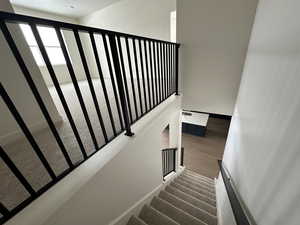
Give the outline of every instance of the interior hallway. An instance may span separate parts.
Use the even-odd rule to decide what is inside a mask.
[[[186,168],[193,171],[208,177],[213,178],[217,176],[219,172],[217,161],[222,159],[223,154],[230,122],[230,120],[209,117],[208,123],[205,137],[194,136],[194,135],[183,133],[182,136],[182,147],[184,147],[184,164]]]

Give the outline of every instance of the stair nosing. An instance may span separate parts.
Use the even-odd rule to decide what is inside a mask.
[[[166,217],[170,220],[176,224],[173,225],[177,224],[175,225],[180,225],[179,223],[166,215],[153,207],[149,204],[145,204],[142,209],[142,210],[147,207],[159,214],[163,217]],[[143,218],[140,217],[140,214],[139,217],[139,218],[143,220],[144,221]],[[147,223],[148,224],[146,221],[144,222]]]
[[[207,184],[208,185],[214,186],[212,185],[214,185],[214,181],[208,181],[204,179],[195,177],[196,176],[189,175],[184,173],[180,176],[183,177],[187,178],[185,179],[190,179],[197,182],[200,181]]]
[[[217,218],[217,215],[212,214],[206,210],[195,205],[182,199],[179,197],[173,194],[163,190],[165,192],[169,195],[170,195],[174,198],[178,199],[180,201],[184,202],[186,204],[190,205],[190,206],[195,208],[203,212],[204,213],[208,214],[208,216],[210,216],[214,218]],[[171,204],[175,207],[178,207],[176,206],[171,203],[169,204]],[[165,201],[167,201],[166,199]]]
[[[177,178],[174,181],[174,182],[183,183],[182,185],[190,187],[188,186],[196,186],[197,189],[200,189],[215,197],[215,190],[213,188],[209,189],[204,186],[204,187],[199,185],[199,186],[195,184],[191,183],[190,183],[187,181],[182,181]]]
[[[214,181],[214,179],[212,178],[207,177],[200,174],[191,173],[186,171],[185,172],[181,173],[186,175],[189,176],[194,177],[198,179],[202,179],[208,182],[209,182],[213,183]]]
[[[159,200],[164,202],[166,204],[170,205],[174,208],[182,213],[187,214],[187,216],[189,216],[196,220],[196,221],[200,221],[198,222],[205,224],[203,225],[208,225],[207,223],[194,216],[183,210],[174,205],[167,201],[163,199],[158,196],[156,196],[152,199],[156,198],[159,199]],[[179,222],[175,220],[176,222],[180,224]],[[151,202],[152,204],[153,199]],[[153,208],[155,208],[154,205]],[[170,217],[167,215],[166,215],[166,216]],[[159,211],[158,208],[157,210]],[[162,213],[165,215],[163,212]]]
[[[210,204],[189,194],[184,192],[180,190],[175,187],[170,186],[167,188],[165,188],[165,191],[170,194],[175,196],[180,199],[196,207],[196,208],[200,208],[209,213],[216,216],[217,214],[217,207]],[[188,197],[193,200],[200,203],[202,206],[202,208],[195,204],[191,202],[187,201],[183,198],[176,195],[172,193],[172,188],[175,191],[187,196]],[[206,209],[209,208],[215,213],[210,213],[209,210]],[[170,191],[168,190],[170,187]],[[205,206],[203,209],[203,205]]]
[[[201,196],[202,197],[207,198],[207,199],[212,201],[213,203],[214,201],[214,205],[210,204],[212,203],[206,202],[209,204],[213,206],[216,205],[216,200],[212,199],[208,197],[193,190],[185,186],[178,184],[174,182],[172,182],[168,185],[174,186],[171,184],[175,183],[177,185],[181,186],[190,190],[190,191],[195,193]],[[200,199],[198,198],[194,196],[195,198]],[[185,193],[187,192],[182,191]],[[202,201],[204,201],[203,199]]]

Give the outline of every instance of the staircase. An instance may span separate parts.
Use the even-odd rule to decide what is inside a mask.
[[[214,180],[188,170],[185,170],[182,174],[173,181],[163,190],[158,194],[160,195],[154,197],[149,205],[145,205],[142,209],[138,217],[134,216],[131,217],[127,225],[217,225],[217,215],[215,191],[215,187]]]

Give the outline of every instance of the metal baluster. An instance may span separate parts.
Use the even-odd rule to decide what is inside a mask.
[[[157,75],[159,90],[159,104],[161,103],[162,99],[162,93],[161,78],[161,68],[160,64],[161,66],[160,53],[160,44],[159,42],[155,43],[157,44],[157,53],[156,51],[157,55]]]
[[[141,117],[143,114],[142,99],[141,89],[140,84],[139,74],[138,67],[137,52],[136,47],[135,39],[132,40],[133,43],[134,57],[136,71],[137,81],[138,91],[139,97],[140,107]]]
[[[9,216],[9,212],[10,213],[8,209],[0,202],[0,212],[3,216],[3,218],[0,218],[0,223],[1,222],[3,222],[1,220],[4,219]]]
[[[43,58],[53,83],[61,102],[68,119],[74,134],[84,158],[87,158],[86,153],[80,137],[74,121],[62,91],[60,87],[60,85],[50,61],[44,45],[35,24],[30,24],[33,33],[40,50],[41,54]],[[73,163],[71,161],[67,155],[67,157],[65,156],[67,160],[70,167],[73,167]]]
[[[150,85],[149,71],[149,67],[148,63],[149,65],[147,50],[147,44],[146,40],[144,40],[144,44],[145,60],[146,69],[147,85],[148,95],[149,105],[149,109],[153,108],[152,107],[151,104],[151,100]],[[149,45],[149,42],[148,43]]]
[[[106,104],[108,111],[111,124],[113,130],[114,136],[117,136],[114,120],[112,112],[108,95],[104,78],[100,62],[99,55],[97,49],[95,40],[94,35],[92,32],[89,32],[89,34],[92,46],[95,59],[98,71],[101,84],[103,91]]]
[[[76,94],[78,98],[83,114],[94,145],[95,149],[98,150],[99,148],[99,146],[96,139],[91,123],[89,117],[83,98],[77,81],[75,74],[69,55],[63,38],[61,32],[60,28],[56,26],[55,28],[56,34],[62,50],[66,63],[71,79],[75,89]]]
[[[154,75],[155,83],[156,105],[160,104],[159,103],[159,92],[158,79],[157,64],[157,53],[156,55],[157,51],[156,44],[158,42],[153,42],[153,55],[154,71]]]
[[[165,94],[164,77],[164,68],[163,64],[164,64],[163,50],[162,43],[160,43],[160,61],[161,65],[160,63],[161,71],[160,69],[161,73],[161,86],[162,92],[161,92],[162,94],[161,103],[164,99]]]
[[[134,105],[136,116],[135,120],[139,119],[138,118],[137,102],[136,97],[134,81],[132,68],[131,59],[130,51],[129,46],[128,39],[126,36],[125,40],[127,55],[128,59],[128,63],[130,75],[132,91],[134,103]]]
[[[172,86],[171,71],[171,51],[170,44],[167,44],[168,50],[168,60],[169,72],[168,74],[169,80],[168,84],[169,88],[169,96],[171,96],[172,92]]]
[[[65,158],[67,163],[68,163],[69,167],[72,167],[73,165],[58,133],[55,126],[53,121],[43,101],[35,84],[25,63],[12,37],[5,23],[6,22],[1,22],[0,25],[4,36],[10,48],[13,53],[16,60],[34,96],[41,110],[43,115],[51,130],[53,135],[56,140],[61,151]]]
[[[111,81],[114,93],[115,100],[117,108],[119,119],[122,131],[124,128],[121,112],[120,108],[119,101],[117,94],[116,84],[115,83],[113,71],[111,62],[109,52],[106,36],[107,35],[103,34],[103,40],[106,56],[109,69]]]
[[[131,129],[128,115],[128,111],[127,107],[126,100],[123,83],[122,78],[120,63],[118,55],[117,45],[116,40],[114,35],[110,34],[109,33],[109,38],[111,50],[112,57],[115,70],[115,71],[117,82],[119,92],[120,100],[122,108],[124,118],[126,133],[124,134],[128,136],[132,136],[134,135],[131,131]]]
[[[122,48],[122,47],[119,35],[118,37],[117,35],[117,44],[119,52],[119,57],[121,64],[121,72],[123,76],[123,80],[125,88],[125,92],[128,106],[128,109],[130,121],[131,124],[133,121],[132,113],[131,109],[130,98],[129,94],[127,81],[125,68],[124,63]]]
[[[150,67],[151,79],[152,83],[151,81],[152,91],[152,104],[153,102],[152,108],[156,107],[155,106],[155,98],[154,85],[154,81],[153,76],[154,78],[153,67],[152,52],[152,43],[150,40],[148,43],[149,54],[150,62]]]
[[[100,110],[97,98],[95,92],[93,84],[90,73],[86,59],[79,35],[78,30],[74,29],[73,31],[77,45],[80,56],[85,72],[88,83],[92,97],[96,111],[98,118],[106,144],[108,141],[108,139],[105,127]]]
[[[36,192],[35,191],[30,184],[23,175],[6,153],[2,147],[0,145],[0,156],[7,166],[18,179],[20,182],[24,187],[30,194],[31,196],[35,196]]]
[[[148,112],[147,102],[146,89],[145,80],[144,71],[143,60],[142,49],[141,45],[141,41],[139,38],[139,48],[140,58],[141,66],[142,76],[142,80],[144,95],[145,111],[145,113]]]
[[[50,165],[34,138],[15,106],[14,104],[8,95],[6,91],[2,85],[2,83],[0,83],[0,93],[3,100],[7,106],[9,110],[15,119],[21,129],[29,142],[31,145],[34,151],[40,160],[50,176],[53,180],[56,179],[56,176]]]
[[[179,45],[176,45],[175,50],[175,72],[176,80],[175,78],[176,82],[175,80],[176,93],[177,97],[179,95],[178,88],[179,77],[178,76],[179,71],[178,70],[179,64],[178,66],[179,62]]]

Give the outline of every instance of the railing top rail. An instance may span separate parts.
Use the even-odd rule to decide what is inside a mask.
[[[218,162],[220,170],[225,186],[227,193],[231,206],[236,222],[237,225],[251,225],[249,218],[240,201],[237,194],[236,194],[232,184],[230,183],[232,182],[229,176],[226,171],[225,167],[223,165],[221,160],[218,161]]]
[[[166,151],[177,150],[177,148],[166,148],[164,149],[160,150],[162,151]]]
[[[157,39],[141,36],[125,33],[109,30],[81,25],[47,19],[35,17],[12,13],[1,11],[0,12],[0,20],[13,23],[34,23],[37,25],[47,26],[58,27],[69,30],[77,30],[83,32],[90,32],[104,34],[112,34],[124,37],[136,39],[145,40],[156,42],[158,42],[175,45],[179,47],[181,45],[178,43],[176,43]]]

